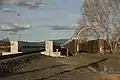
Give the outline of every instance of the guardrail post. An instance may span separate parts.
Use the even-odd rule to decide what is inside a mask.
[[[68,52],[68,48],[67,51],[67,58],[69,56]]]

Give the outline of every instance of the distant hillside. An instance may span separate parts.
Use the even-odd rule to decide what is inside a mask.
[[[4,38],[6,39],[1,39],[0,41],[4,41],[9,42],[10,41],[9,38]]]
[[[58,46],[66,42],[68,39],[59,39],[57,40],[53,40],[54,44],[54,45]]]

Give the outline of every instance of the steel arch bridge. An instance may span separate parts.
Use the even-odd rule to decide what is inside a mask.
[[[63,44],[60,46],[63,46],[70,42],[74,39],[80,39],[79,36],[83,31],[87,29],[91,29],[95,31],[95,32],[98,36],[100,39],[101,35],[100,37],[100,31],[94,27],[84,27],[86,28],[82,28],[79,32],[75,34],[68,40]]]

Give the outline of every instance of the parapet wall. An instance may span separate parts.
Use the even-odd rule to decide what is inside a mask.
[[[19,48],[18,51],[20,52],[24,52],[37,51],[43,49],[44,49],[44,43],[40,42],[21,42],[23,41],[19,42],[19,46],[17,47]]]
[[[27,42],[19,41],[15,41],[7,42],[3,41],[1,42],[0,43],[0,49],[2,53],[3,51],[6,55],[6,51],[8,54],[10,51],[10,54],[14,53],[15,55],[15,53],[24,52],[22,53],[27,52],[40,50],[44,48],[44,43],[40,42]]]

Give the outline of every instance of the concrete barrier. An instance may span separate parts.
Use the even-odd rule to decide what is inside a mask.
[[[6,55],[10,55],[22,53],[23,52],[2,52],[1,54],[2,56]]]
[[[40,53],[47,56],[56,57],[60,57],[61,56],[61,52],[49,52],[51,53],[47,52],[42,52]]]

